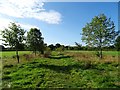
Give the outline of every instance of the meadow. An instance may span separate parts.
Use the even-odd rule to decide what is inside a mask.
[[[67,51],[61,52],[55,51],[51,52],[51,56],[49,57],[44,57],[43,55],[37,54],[36,56],[29,51],[21,51],[19,52],[20,58],[20,62],[18,65],[16,58],[13,56],[15,56],[15,52],[13,51],[11,52],[2,52],[2,84],[3,88],[120,88],[120,79],[118,70],[119,70],[118,56],[118,52],[116,51],[104,51],[103,54],[103,59],[101,60],[96,56],[94,51]],[[27,54],[27,58],[26,56]]]

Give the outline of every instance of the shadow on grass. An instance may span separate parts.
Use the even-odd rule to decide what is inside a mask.
[[[77,70],[82,69],[82,70],[89,69],[95,69],[95,67],[91,65],[85,66],[87,65],[78,65],[80,64],[70,65],[64,66],[50,65],[43,64],[39,64],[35,67],[37,68],[41,68],[50,69],[55,71],[59,73],[63,73],[70,74],[71,72],[70,71],[75,68],[75,69],[79,69]]]

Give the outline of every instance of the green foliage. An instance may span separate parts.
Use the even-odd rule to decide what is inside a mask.
[[[55,50],[55,46],[52,44],[48,46],[52,51]]]
[[[57,48],[59,48],[61,46],[58,42],[55,46]]]
[[[3,41],[5,41],[5,45],[8,45],[12,47],[16,47],[15,48],[17,47],[18,49],[18,45],[21,44],[22,44],[22,43],[25,38],[24,36],[25,32],[20,26],[21,25],[17,25],[14,23],[10,23],[9,27],[2,31],[2,37],[4,38]],[[9,44],[7,44],[7,43],[8,43]]]
[[[118,51],[120,51],[120,35],[119,35],[116,40],[115,42],[115,46]]]
[[[9,26],[9,27],[2,31],[3,42],[4,41],[5,41],[5,45],[8,45],[15,48],[16,52],[16,54],[18,62],[19,64],[19,57],[18,52],[18,48],[20,48],[22,44],[25,39],[24,35],[25,33],[24,29],[21,28],[20,25],[16,25],[15,23],[11,23]]]
[[[44,43],[43,39],[42,34],[39,29],[35,28],[31,28],[27,35],[27,42],[28,46],[32,49],[35,54],[36,54],[36,51],[40,51],[43,55],[44,51]]]
[[[115,26],[113,21],[111,21],[111,19],[106,17],[104,14],[100,14],[100,15],[94,17],[91,22],[86,24],[86,26],[81,30],[83,31],[82,36],[83,34],[82,39],[85,43],[86,41],[86,44],[90,47],[98,47],[98,48],[100,51],[100,56],[102,59],[102,47],[109,46],[109,45],[114,43],[116,35],[117,35],[117,32],[115,30]]]
[[[64,46],[61,46],[58,48],[55,49],[60,52],[64,51]]]

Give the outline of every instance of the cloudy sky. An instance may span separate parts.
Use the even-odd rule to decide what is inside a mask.
[[[34,27],[39,28],[42,33],[42,35],[44,38],[45,43],[50,44],[54,44],[59,43],[67,45],[74,45],[74,42],[76,42],[80,43],[84,45],[84,44],[81,40],[80,32],[81,33],[82,33],[82,29],[88,21],[89,23],[93,17],[102,13],[103,13],[108,17],[110,17],[113,22],[114,20],[114,22],[116,26],[116,30],[118,30],[118,3],[116,2],[83,2],[43,2],[43,0],[0,0],[0,30],[2,30],[7,27],[10,22],[16,22],[16,23],[21,25],[21,27],[25,29],[27,31],[29,31],[29,29]]]

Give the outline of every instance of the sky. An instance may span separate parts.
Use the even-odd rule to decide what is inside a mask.
[[[89,23],[93,17],[103,13],[114,22],[116,27],[116,32],[118,29],[118,5],[117,0],[115,1],[117,2],[43,2],[43,0],[0,0],[0,30],[4,30],[4,28],[7,28],[9,23],[12,22],[14,22],[18,24],[27,31],[29,31],[31,27],[32,28],[36,28],[40,29],[41,33],[42,33],[42,37],[44,37],[44,42],[48,44],[49,45],[58,43],[66,45],[75,45],[75,42],[77,42],[83,45],[85,45],[85,44],[81,39],[82,28],[87,24],[85,23]],[[1,41],[0,44],[2,43]],[[1,39],[1,35],[0,37]]]

